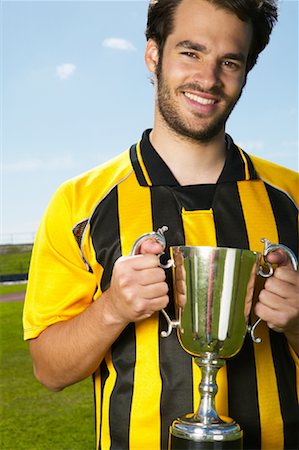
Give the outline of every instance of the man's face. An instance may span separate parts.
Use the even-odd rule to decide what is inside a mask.
[[[167,38],[163,52],[163,57],[159,59],[156,72],[157,78],[157,113],[161,120],[179,135],[205,142],[210,140],[224,131],[225,124],[234,106],[240,97],[246,78],[246,64],[252,36],[252,26],[240,20],[237,16],[223,9],[216,9],[215,6],[204,0],[183,0],[175,12],[173,32]]]

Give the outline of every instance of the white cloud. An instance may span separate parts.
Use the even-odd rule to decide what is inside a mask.
[[[76,69],[76,67],[74,64],[70,63],[64,63],[64,64],[57,66],[56,67],[56,74],[61,80],[65,80],[70,78],[74,73]]]
[[[112,38],[107,38],[102,42],[102,46],[106,48],[115,49],[113,50],[130,51],[135,51],[136,49],[133,44],[129,41],[125,39],[120,38],[116,38],[110,37]]]

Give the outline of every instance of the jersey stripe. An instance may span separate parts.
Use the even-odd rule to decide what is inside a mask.
[[[279,242],[282,243],[292,249],[295,254],[298,254],[299,238],[299,233],[290,233],[290,229],[296,229],[298,222],[298,211],[296,206],[289,197],[285,193],[274,188],[270,185],[266,185],[267,193],[268,193],[278,230]]]
[[[260,409],[261,439],[261,449],[270,449],[275,447],[283,448],[283,426],[280,411],[280,405],[276,378],[276,374],[274,369],[272,355],[263,349],[270,345],[269,330],[265,323],[261,323],[257,329],[258,334],[262,340],[261,344],[254,345],[254,349],[256,364],[258,393]],[[251,248],[262,252],[264,246],[261,242],[261,238],[265,237],[274,243],[278,243],[275,220],[265,185],[262,181],[252,182],[249,190],[244,182],[239,182],[238,186],[242,202],[249,240]],[[258,211],[263,211],[263,215],[260,221]],[[277,412],[273,418],[273,411]]]
[[[129,448],[133,450],[139,450],[142,446],[151,445],[154,450],[160,448],[160,409],[161,383],[159,367],[159,354],[157,342],[158,336],[158,318],[156,314],[149,319],[136,324],[136,358],[134,372],[134,384],[132,400],[128,401],[131,405],[130,423]],[[130,254],[134,243],[141,235],[153,231],[151,208],[151,200],[150,189],[146,187],[138,189],[138,182],[135,176],[133,175],[123,183],[119,185],[118,192],[120,223],[122,253],[126,255]],[[157,440],[154,446],[153,445],[153,435],[151,426],[156,430],[155,436]],[[147,413],[145,422],[143,412],[145,408]],[[138,215],[138,221],[134,219]],[[137,430],[143,430],[142,434]],[[138,214],[142,210],[142,215]],[[147,425],[150,420],[150,426]]]
[[[294,361],[288,351],[288,344],[284,334],[275,332],[270,329],[270,339],[275,369],[279,387],[279,394],[282,416],[284,420],[284,449],[289,450],[299,448],[299,411],[297,399],[296,384],[296,366]]]
[[[241,426],[248,422],[248,417],[251,418],[250,428],[251,432],[244,436],[244,448],[258,448],[259,442],[259,417],[257,397],[254,393],[257,392],[255,366],[252,342],[247,338],[242,349],[233,359],[227,361],[228,393],[230,399],[228,407],[228,415],[237,421]],[[244,206],[239,194],[237,183],[228,184],[224,183],[217,187],[214,199],[213,206],[216,227],[217,243],[218,246],[239,248],[244,249],[248,249],[248,239],[246,228],[245,220],[242,207]],[[243,370],[246,364],[246,371]]]
[[[103,276],[101,280],[101,289],[103,293],[109,286],[113,267],[115,262],[121,255],[119,228],[118,200],[117,193],[117,187],[114,187],[111,191],[98,205],[90,221],[90,232],[98,261],[104,269]],[[97,230],[101,230],[101,232],[97,232]]]
[[[109,416],[111,431],[111,450],[118,450],[124,448],[129,448],[129,440],[131,407],[133,391],[134,375],[134,370],[136,355],[135,324],[130,323],[112,346],[112,360],[117,376],[111,397],[110,412]]]
[[[161,406],[161,449],[166,449],[168,440],[169,427],[174,419],[184,414],[192,411],[193,407],[192,368],[192,358],[181,348],[175,331],[173,331],[169,337],[165,338],[160,337],[159,341],[160,357],[160,369],[162,381]],[[154,228],[157,229],[166,224],[169,229],[165,234],[167,245],[165,258],[169,258],[169,247],[172,245],[184,244],[184,233],[183,226],[180,215],[178,212],[179,206],[176,199],[169,188],[155,186],[151,188]],[[172,294],[173,288],[171,270],[167,270],[166,272],[170,293],[170,298],[173,298]],[[174,319],[174,305],[171,301],[166,309],[169,316]],[[167,328],[164,316],[160,314],[159,332]],[[168,405],[166,409],[164,405]]]
[[[246,335],[243,347],[239,353],[230,360],[227,361],[228,387],[229,395],[229,416],[236,420],[244,431],[243,442],[244,449],[261,449],[259,411],[258,407],[257,384],[254,360],[254,350],[250,336]]]
[[[242,209],[243,203],[241,203],[236,183],[223,183],[218,185],[215,194],[213,204],[217,241],[217,245],[221,247],[228,247],[244,249],[248,249],[248,241],[245,222]]]
[[[136,146],[136,152],[139,163],[144,176],[147,184],[149,186],[153,185],[152,184],[149,175],[147,171],[144,163],[142,158],[140,145],[140,141],[139,141]]]
[[[105,358],[106,365],[109,372],[109,376],[106,381],[102,399],[102,414],[101,433],[101,437],[100,450],[110,450],[111,441],[110,432],[110,422],[109,418],[110,414],[110,397],[114,387],[116,379],[116,372],[112,363],[111,356],[111,352],[108,352]]]

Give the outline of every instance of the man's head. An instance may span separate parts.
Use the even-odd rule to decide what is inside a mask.
[[[256,63],[259,54],[268,44],[273,27],[278,18],[276,0],[204,0],[220,8],[235,14],[243,21],[250,23],[253,29],[251,46],[247,62],[247,72],[251,70]],[[174,15],[178,6],[184,0],[150,0],[148,11],[148,18],[146,32],[146,38],[156,41],[159,51],[160,57],[162,56],[165,43],[167,38],[172,31]]]
[[[271,0],[263,2],[256,0],[157,0],[150,2],[145,57],[148,69],[153,73],[156,90],[155,124],[167,127],[179,135],[189,139],[204,142],[209,142],[214,139],[223,136],[226,122],[241,95],[248,72],[255,64],[258,54],[267,44],[276,16],[276,10]]]

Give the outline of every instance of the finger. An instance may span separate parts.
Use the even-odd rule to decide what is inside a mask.
[[[146,299],[151,300],[161,297],[164,297],[168,292],[168,286],[166,282],[159,282],[161,283],[157,283],[145,286],[140,287],[139,294],[142,298]]]
[[[268,278],[264,286],[266,292],[270,292],[285,299],[288,298],[298,298],[299,294],[299,290],[296,285],[287,281],[284,281],[280,279],[275,277]]]
[[[145,255],[141,255],[127,256],[121,257],[116,261],[115,265],[118,269],[127,273],[129,269],[142,270],[159,267],[159,256],[152,254],[147,254]]]
[[[263,306],[273,310],[279,310],[284,306],[285,308],[286,304],[286,299],[276,294],[265,289],[264,289],[260,292],[259,297],[259,302],[257,303],[256,307],[260,308],[257,305],[263,305]]]
[[[151,268],[144,270],[140,271],[139,277],[139,283],[144,286],[153,284],[165,281],[166,277],[165,272],[162,268],[158,267],[154,267],[156,268]]]
[[[291,284],[299,287],[299,272],[294,271],[294,270],[284,266],[277,267],[274,273],[274,278],[278,279],[279,280],[284,281]]]

